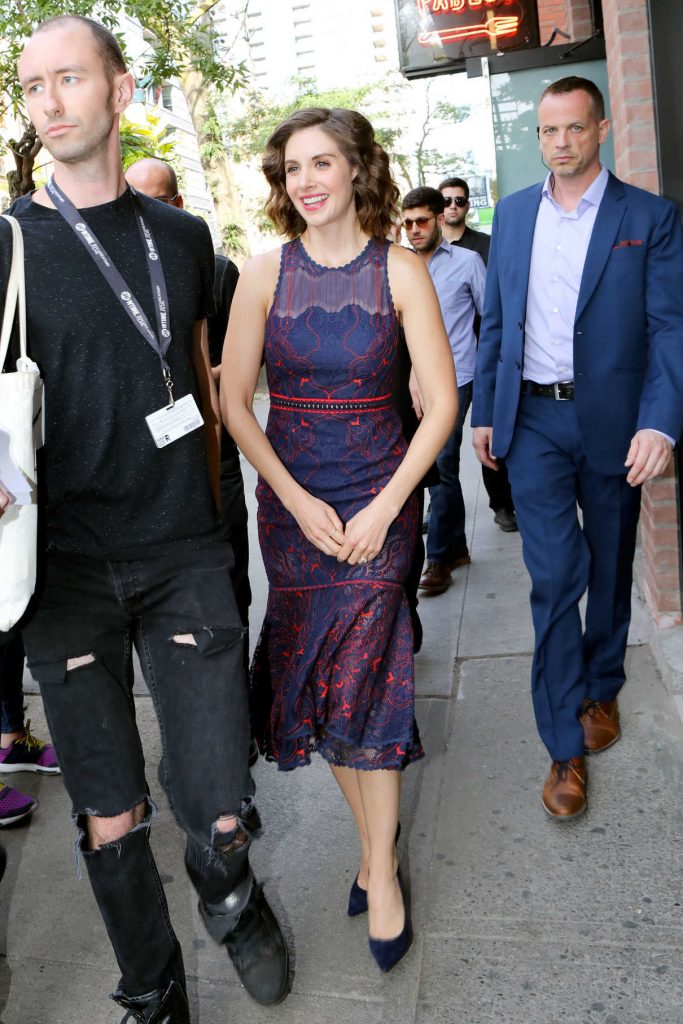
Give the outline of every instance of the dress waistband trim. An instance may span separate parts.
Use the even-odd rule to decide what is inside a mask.
[[[365,399],[302,399],[289,397],[271,393],[271,408],[288,410],[332,413],[343,412],[358,412],[391,407],[391,394]]]
[[[347,586],[368,586],[375,590],[388,589],[405,590],[404,583],[369,576],[350,578],[343,580],[332,581],[321,584],[304,584],[286,587],[270,585],[270,592],[294,592],[316,590],[326,590],[330,588],[337,588]],[[331,559],[335,556],[327,556]]]

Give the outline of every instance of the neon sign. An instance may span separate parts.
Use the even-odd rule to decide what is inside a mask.
[[[485,7],[508,6],[514,4],[517,0],[416,0],[417,6],[421,13],[459,13],[467,8],[472,9]]]
[[[425,77],[464,69],[468,59],[482,57],[511,50],[517,51],[538,47],[540,40],[537,0],[394,0],[396,9],[401,71],[409,78]]]
[[[423,19],[425,15],[458,15],[464,12],[482,10],[485,16],[483,21],[454,24],[446,28],[420,32],[418,39],[420,46],[429,47],[481,39],[487,39],[494,44],[499,38],[518,35],[522,18],[519,14],[505,15],[494,15],[492,8],[510,7],[518,0],[415,0],[419,12]]]
[[[478,25],[455,26],[449,29],[420,34],[419,39],[420,45],[427,46],[433,46],[439,43],[449,43],[487,37],[493,42],[501,37],[516,35],[519,29],[519,17],[494,17],[488,19],[485,23]]]

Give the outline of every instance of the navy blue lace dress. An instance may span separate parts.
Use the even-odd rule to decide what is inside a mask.
[[[252,706],[254,731],[262,751],[285,771],[308,762],[315,748],[331,763],[361,769],[400,769],[423,755],[414,717],[413,634],[403,583],[411,564],[417,529],[417,502],[413,495],[391,526],[381,554],[364,566],[341,563],[312,546],[263,478],[257,487],[259,539],[270,586],[265,620],[252,667]],[[341,269],[316,265],[298,239],[283,246],[279,279],[266,327],[265,356],[271,403],[266,434],[283,464],[305,489],[331,505],[344,523],[373,499],[393,475],[407,448],[390,398],[400,329],[386,274],[389,243],[371,240],[357,258]]]

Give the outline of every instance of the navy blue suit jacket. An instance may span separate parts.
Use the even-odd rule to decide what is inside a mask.
[[[634,432],[644,428],[658,429],[678,441],[683,431],[683,234],[677,210],[669,201],[627,184],[610,174],[589,244],[580,287],[574,327],[574,370],[576,411],[586,457],[593,470],[609,475],[625,472],[624,462]],[[493,224],[486,292],[473,393],[472,426],[493,426],[492,453],[504,459],[512,440],[520,394],[524,356],[524,331],[531,251],[542,187],[540,183],[499,201]]]

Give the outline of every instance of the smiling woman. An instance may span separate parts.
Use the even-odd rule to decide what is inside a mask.
[[[293,201],[298,190],[311,192],[301,186],[310,184],[307,180],[315,164],[317,171],[331,171],[333,165],[351,177],[355,209],[361,230],[378,238],[384,238],[389,234],[393,219],[397,216],[399,192],[391,176],[387,154],[375,140],[371,124],[358,112],[341,108],[310,108],[294,113],[274,132],[267,144],[262,166],[270,187],[270,194],[266,204],[266,211],[281,232],[291,238],[298,236],[307,228],[301,205]],[[301,154],[292,150],[301,140],[296,137],[307,129],[315,130],[315,134],[308,134],[307,139],[318,138],[322,150],[308,154],[309,167],[303,167],[300,162]],[[319,177],[313,177],[312,182],[323,183]]]
[[[397,192],[386,155],[366,118],[352,110],[312,108],[296,112],[272,134],[262,164],[271,191],[265,209],[289,242],[245,265],[234,299],[224,353],[221,394],[227,428],[258,471],[259,535],[270,587],[266,616],[252,671],[254,726],[262,751],[284,771],[308,763],[314,749],[327,760],[356,820],[361,846],[360,868],[348,902],[350,916],[369,910],[370,949],[381,970],[389,970],[405,953],[412,937],[397,875],[396,849],[400,771],[424,755],[414,718],[413,635],[403,584],[412,562],[418,523],[415,489],[452,428],[456,405],[453,363],[431,280],[415,255],[386,241],[396,215]],[[392,399],[401,317],[427,413],[408,447]],[[251,409],[264,349],[271,403],[265,435]]]

